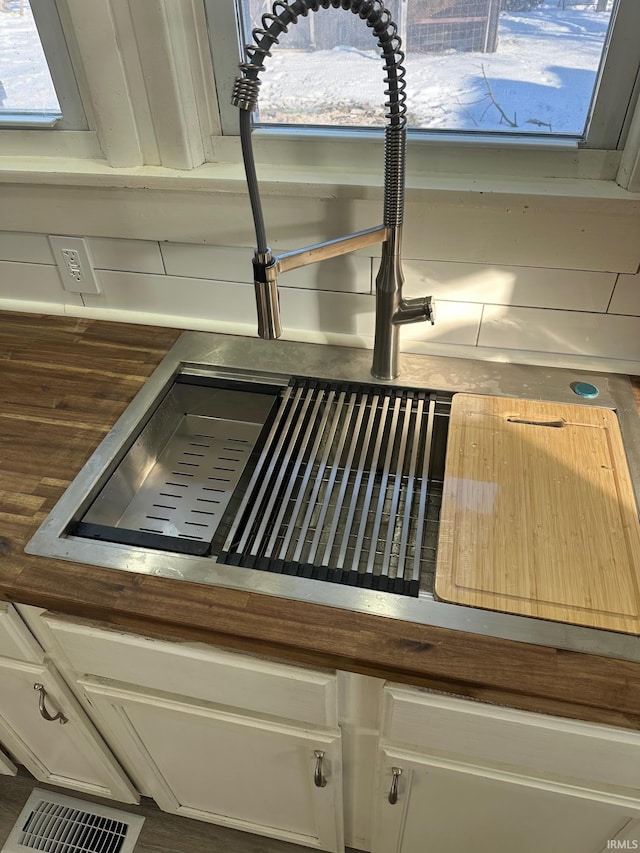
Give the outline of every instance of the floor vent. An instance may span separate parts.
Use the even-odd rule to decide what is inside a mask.
[[[0,853],[21,853],[26,850],[37,850],[49,853],[131,853],[134,847],[144,821],[143,817],[41,789],[34,788]]]

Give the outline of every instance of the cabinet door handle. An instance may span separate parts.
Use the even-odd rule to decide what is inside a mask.
[[[62,724],[66,724],[68,720],[59,710],[55,715],[51,715],[46,709],[45,702],[47,695],[44,685],[40,683],[34,683],[34,689],[39,692],[39,700],[38,698],[39,711],[41,715],[46,721],[53,722],[58,721]]]
[[[323,773],[323,761],[325,753],[320,750],[315,750],[314,755],[316,760],[314,772],[314,782],[315,786],[321,788],[326,786],[327,781]]]
[[[392,781],[389,793],[388,798],[389,803],[393,805],[397,803],[398,797],[398,792],[399,778],[402,773],[402,769],[397,767],[392,767]]]

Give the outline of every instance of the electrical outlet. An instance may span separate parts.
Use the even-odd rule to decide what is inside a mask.
[[[77,237],[49,236],[49,240],[60,274],[64,289],[71,292],[93,294],[100,294],[100,288],[96,278],[86,239]]]

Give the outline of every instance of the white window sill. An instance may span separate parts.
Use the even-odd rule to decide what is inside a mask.
[[[9,169],[14,161],[49,161],[51,166],[60,159],[68,160],[80,164],[84,161],[103,157],[96,131],[72,131],[52,129],[11,129],[0,128],[0,169],[5,162]]]
[[[500,150],[491,152],[494,169],[473,170],[427,171],[424,167],[428,159],[419,158],[418,169],[412,166],[412,152],[408,157],[406,202],[445,202],[470,201],[485,206],[533,199],[537,205],[584,208],[609,202],[612,209],[622,207],[629,213],[629,206],[640,203],[640,194],[627,191],[614,182],[619,155],[615,152],[575,151],[566,156],[577,165],[562,175],[545,173],[545,163],[534,158],[529,169],[510,174],[496,167],[502,157]],[[219,153],[225,158],[185,171],[158,166],[111,168],[104,160],[67,157],[17,156],[0,157],[0,183],[41,187],[105,188],[190,193],[246,193],[246,183],[236,140],[222,140]],[[382,198],[383,166],[374,142],[371,157],[363,156],[362,144],[358,146],[360,165],[356,168],[348,162],[287,165],[281,162],[260,163],[262,153],[273,145],[268,139],[265,146],[257,145],[258,174],[262,193],[266,196],[282,196],[324,199],[377,200]],[[446,155],[438,151],[432,153],[437,166],[446,165]],[[379,168],[362,168],[362,161],[378,165]]]

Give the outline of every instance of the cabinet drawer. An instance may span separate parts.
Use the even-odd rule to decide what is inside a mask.
[[[0,657],[4,657],[27,662],[40,663],[44,660],[44,653],[20,618],[13,606],[5,602],[0,602]]]
[[[384,692],[383,737],[394,744],[411,746],[434,756],[443,756],[470,764],[482,765],[573,783],[588,782],[590,786],[619,786],[640,790],[640,733],[616,728],[483,704],[457,698],[428,693],[418,689],[387,685]]]
[[[52,614],[45,614],[44,618],[61,650],[78,676],[94,675],[133,685],[198,699],[263,715],[275,716],[315,725],[333,727],[337,725],[337,693],[335,672],[303,668],[199,644],[161,641],[82,623]]]

